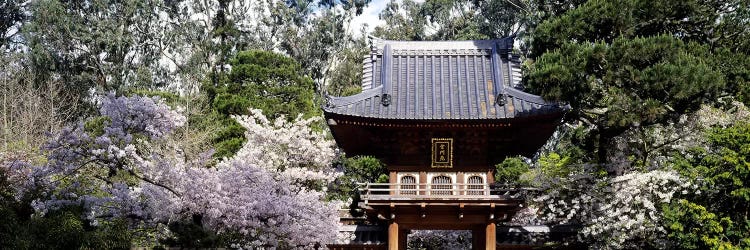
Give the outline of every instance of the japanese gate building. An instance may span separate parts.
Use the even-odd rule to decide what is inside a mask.
[[[520,207],[523,201],[493,188],[495,164],[502,162],[506,157],[518,155],[531,156],[549,139],[566,109],[557,103],[548,103],[538,96],[524,92],[521,82],[520,58],[512,53],[513,38],[494,40],[420,42],[406,41],[372,40],[370,55],[365,58],[361,93],[345,97],[329,97],[324,108],[325,117],[335,139],[348,156],[363,155],[375,156],[387,165],[390,176],[388,184],[366,184],[363,190],[361,207],[369,217],[387,226],[387,249],[405,249],[408,230],[429,229],[473,230],[472,244],[474,249],[495,249],[497,242],[496,223],[509,220]],[[356,248],[339,246],[334,248]]]

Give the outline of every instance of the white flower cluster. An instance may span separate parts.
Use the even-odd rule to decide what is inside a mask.
[[[636,172],[612,178],[603,179],[592,183],[583,181],[573,182],[566,188],[552,189],[545,195],[534,200],[542,213],[542,220],[548,223],[557,223],[561,224],[572,223],[583,225],[579,235],[582,240],[592,243],[594,248],[601,249],[612,249],[654,247],[661,248],[666,247],[666,232],[662,226],[662,214],[659,206],[670,203],[676,192],[687,192],[695,187],[676,172],[656,170],[644,173]]]
[[[610,162],[620,162],[627,165],[632,161],[631,157],[635,156],[637,161],[643,161],[639,164],[650,166],[653,169],[667,167],[668,163],[675,152],[690,157],[689,150],[698,147],[706,147],[705,130],[717,127],[725,128],[739,121],[746,121],[750,119],[750,110],[741,102],[733,101],[723,108],[717,108],[705,105],[695,113],[682,115],[678,121],[665,124],[657,124],[645,127],[636,127],[627,131],[621,136],[615,138],[616,155],[611,156]],[[622,166],[628,168],[629,166]]]
[[[335,155],[334,147],[335,143],[331,140],[327,139],[322,132],[313,131],[311,125],[322,118],[318,117],[305,119],[298,117],[292,122],[287,122],[284,116],[280,117],[270,122],[259,109],[251,109],[251,116],[233,116],[246,130],[247,144],[237,152],[235,158],[254,159],[252,163],[277,173],[281,176],[294,182],[321,181],[328,183],[334,180],[339,175],[330,167]]]
[[[667,247],[666,232],[662,225],[662,215],[660,205],[670,203],[675,192],[685,192],[694,187],[685,179],[675,172],[657,170],[644,173],[632,173],[617,177],[610,181],[610,187],[600,195],[602,204],[593,212],[597,215],[581,232],[585,237],[595,239],[601,239],[599,246],[606,248],[633,248],[646,247],[640,244],[644,243],[661,248]]]

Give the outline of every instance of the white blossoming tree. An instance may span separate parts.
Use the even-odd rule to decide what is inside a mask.
[[[617,138],[610,165],[589,164],[577,162],[568,155],[562,156],[552,153],[540,158],[536,169],[531,169],[529,173],[536,177],[533,184],[542,191],[529,201],[529,206],[516,214],[511,223],[520,224],[561,224],[576,225],[580,227],[577,240],[599,249],[665,248],[674,247],[670,222],[665,208],[674,206],[680,198],[699,195],[702,191],[697,188],[703,181],[692,177],[698,173],[677,172],[678,168],[674,155],[694,157],[696,148],[703,151],[709,150],[706,133],[714,128],[722,128],[747,120],[750,114],[744,104],[730,100],[721,108],[704,106],[696,113],[683,115],[678,122],[634,128]]]
[[[672,198],[679,193],[686,192],[694,188],[689,182],[674,171],[655,170],[647,172],[635,172],[615,177],[608,177],[594,180],[585,178],[569,181],[555,188],[548,189],[544,194],[534,199],[532,210],[538,210],[540,216],[539,221],[549,224],[572,224],[581,226],[579,233],[579,240],[589,243],[596,249],[650,248],[663,248],[668,245],[667,233],[663,226],[663,215],[661,207],[672,202]],[[535,216],[533,213],[525,216]]]

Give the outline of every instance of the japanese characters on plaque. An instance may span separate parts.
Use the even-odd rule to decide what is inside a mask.
[[[432,162],[431,166],[434,168],[453,168],[453,138],[432,138]]]

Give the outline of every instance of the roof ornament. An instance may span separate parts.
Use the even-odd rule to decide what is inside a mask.
[[[381,100],[381,104],[384,106],[389,106],[391,102],[391,96],[388,94],[383,94]]]
[[[383,43],[384,39],[371,35],[367,35],[367,43],[371,52],[370,55],[373,59],[373,60],[377,58],[377,56],[376,56],[379,44]]]
[[[498,48],[502,45],[497,41],[492,47],[491,61],[492,61],[492,74],[494,89],[496,95],[495,104],[501,106],[505,105],[505,97],[506,93],[504,80],[503,75],[501,68],[502,62],[500,58],[500,52],[501,48]]]
[[[496,98],[495,103],[500,106],[504,106],[506,103],[505,104],[505,99],[506,95],[503,93],[501,93],[496,96]]]
[[[384,106],[389,106],[391,102],[391,89],[390,82],[391,84],[392,58],[392,49],[390,44],[385,44],[382,58],[381,83],[382,89],[382,93],[381,104]]]
[[[335,106],[335,105],[330,95],[325,94],[325,106],[328,107],[334,108]]]

